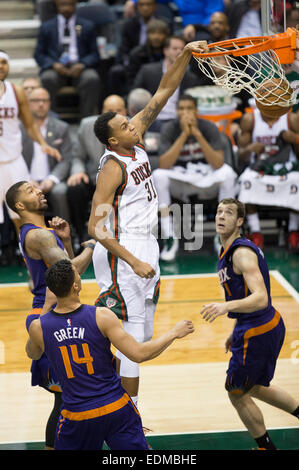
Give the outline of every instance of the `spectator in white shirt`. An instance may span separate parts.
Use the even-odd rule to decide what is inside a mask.
[[[70,126],[65,122],[49,115],[51,103],[49,94],[47,90],[43,88],[35,88],[29,96],[29,106],[35,123],[38,127],[46,142],[53,147],[59,149],[61,156],[61,161],[57,162],[43,153],[40,146],[35,144],[28,135],[23,125],[21,125],[22,137],[23,155],[30,174],[30,179],[36,183],[46,195],[50,208],[56,215],[69,221],[69,213],[66,192],[67,187],[65,182],[69,174],[73,153],[73,145],[70,130]]]

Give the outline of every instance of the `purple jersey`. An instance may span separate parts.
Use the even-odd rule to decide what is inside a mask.
[[[58,314],[53,310],[40,317],[43,334],[46,355],[55,370],[63,391],[62,397],[64,406],[68,411],[78,412],[89,410],[103,406],[118,400],[124,395],[124,390],[121,386],[120,379],[115,370],[115,360],[111,350],[111,342],[103,336],[97,325],[96,318],[96,306],[82,305],[72,313]]]
[[[25,249],[25,239],[28,232],[33,229],[40,229],[45,227],[37,226],[33,224],[25,224],[21,226],[19,237],[19,243],[20,249],[33,282],[33,286],[32,293],[34,294],[32,308],[42,308],[44,304],[46,290],[45,273],[49,266],[42,259],[36,260],[28,256]],[[64,246],[62,242],[52,229],[46,228],[48,230],[52,232],[55,237],[57,241],[57,245],[64,251]]]
[[[218,263],[218,274],[222,287],[224,288],[226,301],[242,299],[249,295],[251,293],[244,279],[243,275],[236,274],[233,269],[232,258],[235,249],[241,246],[247,247],[253,250],[257,254],[259,268],[267,290],[268,296],[268,304],[266,308],[246,314],[245,313],[229,312],[227,317],[241,319],[245,321],[255,319],[264,316],[273,315],[274,311],[275,311],[271,303],[269,270],[262,251],[256,245],[246,238],[240,237],[233,241],[233,243],[224,250],[222,246],[220,251]]]

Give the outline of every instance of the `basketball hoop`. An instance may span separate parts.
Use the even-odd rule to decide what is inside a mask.
[[[193,53],[193,56],[197,62],[200,70],[216,84],[228,90],[232,94],[236,94],[245,89],[257,100],[265,106],[271,106],[276,105],[284,107],[293,106],[296,101],[295,93],[285,93],[285,83],[287,81],[282,64],[290,64],[296,59],[296,40],[298,32],[293,28],[289,28],[283,33],[267,36],[250,37],[233,39],[213,43],[208,45],[209,52],[203,53]],[[259,90],[263,81],[275,79],[275,85],[280,92],[277,95],[277,100],[273,101],[273,95],[269,101],[266,94],[260,94]]]

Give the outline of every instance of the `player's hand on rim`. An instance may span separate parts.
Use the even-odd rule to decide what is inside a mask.
[[[203,40],[201,41],[193,41],[186,44],[185,49],[187,49],[191,51],[192,52],[201,53],[205,53],[209,52],[209,49],[207,41]]]

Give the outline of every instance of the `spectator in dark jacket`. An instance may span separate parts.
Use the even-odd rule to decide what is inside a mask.
[[[97,69],[99,65],[99,57],[94,26],[90,21],[79,17],[76,13],[76,8],[77,0],[56,0],[58,14],[54,18],[42,23],[38,35],[34,57],[41,69],[41,79],[43,86],[49,91],[54,111],[56,107],[56,95],[58,90],[62,87],[68,85],[74,86],[78,91],[80,99],[80,113],[82,118],[95,113],[99,103],[100,83],[100,79]]]
[[[131,50],[127,61],[127,65],[121,66],[110,71],[108,83],[109,83],[111,93],[115,93],[125,97],[133,86],[133,82],[141,66],[147,63],[158,62],[163,59],[163,50],[166,40],[169,35],[169,27],[165,21],[157,19],[151,19],[147,25],[146,42],[143,44],[138,45]]]

